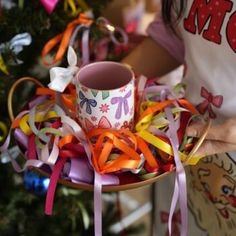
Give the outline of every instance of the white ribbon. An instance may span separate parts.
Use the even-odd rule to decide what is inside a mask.
[[[32,40],[32,38],[30,34],[26,32],[26,33],[19,34],[15,36],[11,39],[9,43],[10,43],[10,49],[16,54],[20,53],[23,49],[23,46],[27,46],[31,44]]]
[[[8,10],[16,6],[16,4],[11,0],[2,0],[2,8],[4,8]]]
[[[77,57],[75,52],[73,48],[71,47],[69,47],[67,55],[68,65],[70,65],[66,68],[60,67],[54,67],[50,69],[50,78],[51,82],[48,85],[49,88],[58,92],[63,92],[68,85],[70,83],[74,83],[74,80],[75,76],[79,69],[76,65],[77,65]]]
[[[0,44],[0,53],[4,53],[8,51],[9,49],[15,54],[15,58],[14,59],[17,64],[21,64],[24,62],[19,59],[18,59],[16,55],[17,55],[22,51],[24,46],[28,46],[31,44],[32,40],[32,38],[30,34],[26,32],[26,33],[17,34],[17,35],[13,37],[10,41],[3,43]]]

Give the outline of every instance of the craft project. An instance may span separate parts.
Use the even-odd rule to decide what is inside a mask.
[[[103,62],[88,65],[80,69],[76,67],[76,59],[72,47],[68,52],[68,61],[70,66],[66,68],[52,68],[50,73],[51,77],[50,88],[44,88],[38,81],[33,78],[26,77],[19,80],[13,86],[9,94],[9,112],[13,121],[11,127],[16,141],[25,159],[25,163],[22,168],[13,157],[9,156],[16,171],[20,172],[33,167],[45,175],[51,176],[46,199],[45,210],[46,215],[52,213],[55,189],[58,181],[65,185],[79,189],[94,190],[95,218],[95,230],[98,236],[101,228],[101,191],[116,191],[140,187],[154,182],[176,169],[176,183],[174,204],[179,199],[182,203],[181,208],[183,225],[186,221],[187,208],[186,203],[186,182],[183,165],[195,165],[201,157],[195,157],[194,154],[205,137],[210,123],[206,123],[206,130],[200,139],[196,140],[185,136],[185,129],[191,121],[200,116],[194,106],[184,98],[183,86],[179,85],[174,88],[157,84],[150,82],[146,83],[146,77],[137,78],[135,85],[132,71],[119,63]],[[24,81],[33,81],[39,86],[34,97],[30,99],[20,113],[14,118],[11,105],[14,92],[18,85]],[[1,148],[1,152],[7,153],[7,148],[9,144],[10,134]],[[106,83],[102,83],[101,76],[103,72]],[[118,79],[119,75],[121,80],[112,82],[112,77]],[[107,78],[111,78],[112,83],[107,83]],[[172,210],[176,206],[172,203]],[[97,106],[98,110],[94,111]]]

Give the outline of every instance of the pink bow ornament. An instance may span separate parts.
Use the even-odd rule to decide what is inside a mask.
[[[44,7],[48,14],[51,14],[55,8],[59,1],[60,0],[40,0],[40,2]]]
[[[212,108],[212,105],[216,107],[216,108],[220,108],[222,105],[223,101],[223,97],[222,95],[218,95],[214,96],[203,87],[201,89],[201,96],[206,99],[198,105],[196,107],[201,114],[205,114],[206,111],[208,111],[209,115],[209,117],[213,119],[216,118],[216,115]]]

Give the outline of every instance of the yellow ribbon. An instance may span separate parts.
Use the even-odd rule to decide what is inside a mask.
[[[8,132],[7,127],[8,126],[4,125],[6,124],[0,121],[0,133],[1,131],[0,138],[0,142],[1,142],[5,139],[7,135],[7,130]]]
[[[157,148],[158,149],[169,155],[173,156],[173,150],[171,145],[159,138],[152,134],[147,130],[149,126],[154,124],[155,127],[160,127],[163,129],[169,125],[165,122],[165,118],[161,120],[160,118],[164,118],[163,115],[164,113],[160,110],[158,114],[155,114],[155,112],[152,112],[146,113],[146,116],[144,116],[137,122],[136,127],[137,135],[147,142],[147,143],[151,144]],[[179,155],[181,159],[185,164],[190,165],[194,165],[204,156],[195,156],[193,157],[190,152],[190,156],[189,156],[184,153],[180,151],[179,150]],[[153,102],[149,101],[147,102],[143,102],[141,105],[141,114],[145,112],[148,108],[155,106],[156,102]],[[176,116],[178,116],[178,113],[182,111],[186,111],[186,109],[178,108],[173,108],[172,111],[175,115]],[[155,120],[159,120],[158,126],[155,126]],[[163,122],[163,124],[160,123]]]
[[[20,121],[19,124],[20,129],[27,135],[33,134],[32,133],[32,131],[28,123],[29,118],[29,114],[27,114],[23,116]],[[47,113],[42,115],[43,114],[36,114],[35,117],[35,122],[42,122],[52,118],[56,118],[59,117],[57,113],[54,111],[48,111]]]
[[[5,63],[1,54],[0,55],[0,69],[4,74],[9,75],[9,72]]]
[[[65,0],[64,3],[64,11],[68,13],[69,15],[75,17],[73,16],[77,16],[80,12],[89,10],[90,9],[89,7],[84,0]]]

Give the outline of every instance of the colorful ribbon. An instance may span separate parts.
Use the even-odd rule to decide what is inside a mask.
[[[193,115],[197,113],[196,109],[186,100],[179,98],[168,89],[168,87],[164,87],[158,91],[152,90],[152,94],[146,94],[147,101],[143,102],[141,105],[140,118],[136,126],[137,134],[149,143],[158,148],[160,156],[163,157],[163,152],[171,156],[173,156],[176,169],[176,173],[175,186],[171,204],[168,225],[169,234],[171,235],[172,229],[172,220],[177,202],[179,199],[180,204],[182,228],[181,229],[181,235],[187,235],[187,201],[186,178],[183,165],[181,159],[185,162],[190,162],[192,161],[187,159],[187,154],[179,151],[180,146],[180,142],[182,139],[182,133],[180,137],[178,130],[181,126],[180,125],[179,115],[175,117],[175,112],[189,112]],[[181,106],[185,109],[173,109],[174,106]],[[160,100],[160,102],[153,102],[152,99],[156,100]],[[168,100],[168,97],[175,99]],[[167,120],[163,119],[164,114]],[[168,140],[164,139],[168,138]]]
[[[87,18],[84,14],[80,14],[77,18],[70,23],[69,23],[64,32],[56,36],[47,42],[43,49],[42,50],[41,54],[42,60],[45,65],[50,65],[54,64],[62,59],[67,48],[69,44],[71,36],[76,26],[81,25],[88,27],[92,24],[93,21],[92,20]],[[45,59],[46,55],[58,44],[60,44],[55,56],[51,62],[47,62]]]
[[[108,34],[110,37],[112,41],[115,45],[126,45],[128,42],[128,37],[124,30],[121,28],[116,26],[115,28],[107,19],[103,17],[99,17],[96,22],[99,27],[100,25],[100,28],[105,30]],[[117,33],[120,37],[118,38],[116,37]]]
[[[19,114],[13,123],[11,128],[15,130],[14,136],[28,159],[22,168],[7,149],[10,142],[10,134],[0,149],[3,154],[8,155],[16,171],[20,172],[32,166],[38,168],[46,164],[52,170],[45,208],[45,214],[52,214],[53,201],[58,180],[61,175],[75,183],[82,182],[90,183],[94,179],[95,227],[95,236],[102,235],[102,188],[105,176],[107,184],[119,184],[117,173],[129,171],[139,175],[143,179],[151,178],[163,172],[170,171],[176,168],[176,174],[175,187],[169,217],[169,232],[172,232],[172,219],[177,201],[180,201],[182,229],[181,234],[186,236],[187,220],[186,179],[183,164],[195,164],[201,157],[188,158],[188,154],[191,149],[184,136],[184,131],[191,117],[198,114],[196,110],[187,100],[183,99],[181,94],[176,94],[167,87],[148,88],[144,90],[144,83],[139,84],[138,99],[143,101],[138,102],[137,121],[134,132],[123,128],[119,130],[95,128],[86,133],[82,130],[75,117],[75,104],[76,95],[74,86],[71,82],[77,69],[75,54],[69,50],[68,55],[69,68],[54,69],[51,73],[51,87],[64,93],[59,93],[47,88],[38,88],[37,93],[38,97],[29,103],[27,109]],[[122,110],[126,111],[126,104],[125,99],[129,96],[128,92],[123,99],[115,98],[113,103],[118,104],[116,116],[121,116]],[[82,164],[79,168],[90,169],[86,179],[85,174],[76,175],[75,166]],[[63,81],[64,85],[57,87],[58,83],[66,77],[67,81]],[[62,100],[62,107],[57,104],[58,100]],[[144,77],[141,82],[145,81]]]

